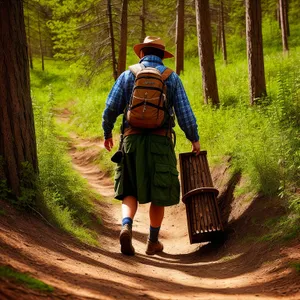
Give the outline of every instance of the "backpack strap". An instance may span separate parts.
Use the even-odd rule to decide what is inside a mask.
[[[171,74],[173,73],[173,70],[169,68],[167,68],[163,71],[162,76],[163,81],[166,81]]]
[[[138,73],[146,68],[143,64],[139,63],[134,65],[129,66],[129,70],[136,76]]]

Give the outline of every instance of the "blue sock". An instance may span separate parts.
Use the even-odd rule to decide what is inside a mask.
[[[122,225],[123,227],[126,223],[127,224],[131,227],[132,227],[133,221],[130,217],[126,217],[122,219]]]
[[[152,227],[150,224],[150,232],[149,239],[150,241],[155,243],[156,242],[158,241],[158,236],[160,229],[160,227]]]

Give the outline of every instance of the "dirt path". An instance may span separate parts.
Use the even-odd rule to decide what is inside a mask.
[[[72,146],[70,152],[75,169],[89,181],[90,187],[103,196],[104,200],[95,204],[97,211],[102,215],[103,225],[98,228],[99,236],[99,247],[93,247],[82,244],[68,235],[52,228],[40,220],[16,211],[1,200],[0,204],[7,213],[0,218],[0,264],[12,266],[18,270],[27,272],[53,286],[56,290],[52,295],[48,295],[31,291],[6,280],[0,280],[0,299],[151,299],[174,299],[178,300],[203,299],[250,299],[300,299],[300,277],[289,266],[289,261],[300,260],[299,241],[295,241],[288,246],[281,247],[262,244],[247,243],[241,239],[242,231],[238,234],[232,232],[227,242],[221,246],[206,244],[189,245],[184,204],[168,208],[161,232],[161,239],[165,247],[164,253],[150,257],[145,254],[145,244],[148,232],[148,206],[140,206],[133,226],[136,254],[133,258],[120,255],[118,238],[120,227],[120,204],[113,201],[113,183],[93,163],[102,146],[101,141],[83,140],[72,134]],[[239,226],[233,230],[239,231]]]

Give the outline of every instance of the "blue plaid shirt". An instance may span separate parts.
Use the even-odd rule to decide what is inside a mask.
[[[105,139],[111,138],[114,124],[118,116],[123,113],[126,106],[130,101],[135,79],[135,77],[131,71],[127,70],[120,75],[111,90],[106,101],[106,107],[103,113],[102,125]],[[167,98],[170,104],[174,108],[177,120],[180,127],[184,132],[187,138],[191,141],[198,141],[199,138],[196,119],[190,105],[185,91],[179,76],[174,72],[166,79],[167,91]],[[147,55],[139,61],[147,67],[156,67],[162,72],[166,68],[159,57],[152,55]]]

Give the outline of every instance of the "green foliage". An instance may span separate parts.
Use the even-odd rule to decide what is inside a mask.
[[[35,290],[37,290],[45,292],[53,292],[54,290],[53,286],[48,285],[41,281],[30,276],[26,274],[15,271],[14,269],[8,266],[0,266],[0,277],[5,278],[12,279],[19,283],[23,284],[29,288]]]
[[[265,225],[269,230],[269,233],[259,238],[260,241],[266,241],[281,242],[291,240],[298,237],[299,236],[300,216],[295,215],[294,213],[290,213],[290,214],[283,216],[279,218],[274,218],[267,221]]]
[[[10,192],[10,190],[7,185],[7,181],[4,179],[0,178],[0,199],[7,199]],[[2,156],[0,156],[0,171],[3,172],[2,169],[3,171],[2,167],[3,169],[4,160]]]
[[[5,180],[0,180],[0,199],[7,199],[8,195],[9,195],[10,191],[7,186],[7,181]]]
[[[300,262],[298,261],[296,262],[294,262],[290,263],[290,266],[295,269],[299,274],[300,272]]]
[[[14,203],[20,208],[27,208],[30,206],[34,206],[36,202],[37,182],[37,177],[32,165],[28,162],[23,162],[22,165],[20,175],[20,195]]]
[[[66,100],[61,99],[57,100],[53,91],[62,91],[64,84],[65,89],[62,94],[68,93],[64,72],[53,67],[52,71],[56,76],[50,75],[50,79],[43,78],[42,80],[37,76],[37,72],[32,72],[32,80],[34,88],[32,94],[35,117],[38,156],[39,162],[39,188],[49,212],[52,220],[64,229],[77,237],[83,241],[94,244],[96,243],[95,236],[88,228],[90,221],[90,215],[92,211],[92,205],[90,202],[91,192],[88,190],[86,182],[73,170],[70,157],[67,154],[68,144],[59,138],[55,121],[54,106],[63,105]],[[51,85],[43,88],[43,82],[48,82],[48,80],[52,81]],[[46,73],[43,77],[47,77]],[[42,87],[42,89],[37,88]]]

